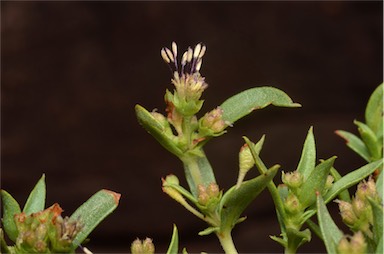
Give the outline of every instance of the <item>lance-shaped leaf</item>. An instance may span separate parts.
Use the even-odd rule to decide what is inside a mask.
[[[322,236],[323,236],[324,242],[328,253],[337,253],[337,246],[343,235],[341,231],[334,222],[331,217],[326,207],[323,199],[321,195],[317,195],[317,210],[318,220]]]
[[[2,223],[5,231],[8,237],[15,243],[18,235],[18,230],[15,223],[14,219],[14,215],[17,214],[21,213],[21,211],[20,207],[18,203],[9,193],[4,190],[1,190],[1,194],[3,209],[3,214]]]
[[[381,148],[382,150],[381,142],[377,139],[376,135],[369,127],[369,126],[361,122],[355,120],[354,122],[358,127],[358,129],[362,139],[364,142],[371,156],[370,157],[370,161],[379,160],[382,155]]]
[[[335,133],[346,141],[346,145],[352,150],[362,157],[362,158],[368,162],[370,162],[370,155],[368,150],[366,146],[362,140],[360,138],[353,134],[349,132],[341,130],[337,130]]]
[[[367,125],[373,130],[377,137],[382,137],[383,133],[383,83],[377,87],[371,96],[368,102],[365,113],[365,117]]]
[[[291,98],[285,93],[277,88],[269,87],[255,87],[257,88],[252,88],[239,93],[229,98],[225,101],[220,106],[223,110],[223,120],[233,123],[245,116],[249,114],[254,110],[261,109],[270,105],[278,106],[283,107],[300,107],[301,105],[293,102]]]
[[[313,133],[313,129],[312,126],[309,130],[303,147],[301,156],[297,169],[303,176],[304,179],[306,180],[310,174],[311,174],[314,169],[316,165],[316,152],[315,141]]]
[[[305,208],[313,204],[316,200],[316,192],[322,193],[324,189],[325,183],[331,169],[336,158],[335,156],[327,160],[322,162],[318,165],[317,165],[308,178],[303,184],[300,190],[298,197],[301,203]]]
[[[121,195],[112,191],[106,190],[105,189],[99,191],[91,197],[84,203],[71,215],[70,219],[77,220],[83,225],[82,229],[77,235],[73,241],[73,248],[75,248],[84,241],[87,237],[100,222],[117,208],[119,201]]]
[[[179,252],[179,246],[178,231],[176,225],[174,225],[173,228],[173,232],[170,244],[166,253],[169,254],[178,254]]]
[[[349,173],[341,178],[340,180],[336,181],[326,194],[324,198],[325,202],[326,203],[327,203],[334,199],[339,193],[348,188],[355,185],[362,180],[373,173],[375,170],[382,166],[383,162],[382,160],[378,160],[380,161],[373,162],[366,165]]]
[[[179,157],[183,154],[181,150],[177,147],[175,143],[169,136],[169,134],[167,134],[165,129],[163,125],[151,115],[151,113],[146,110],[146,109],[139,105],[136,105],[135,108],[137,118],[140,124],[165,148],[172,153]]]
[[[23,213],[24,212],[28,215],[41,211],[45,209],[46,189],[45,178],[45,177],[44,173],[37,183],[34,188],[31,192],[27,200],[23,209]]]
[[[383,186],[384,176],[383,170],[381,170],[379,175],[378,176],[376,183],[376,187],[379,195],[381,199],[382,201],[383,199],[383,194],[384,190]]]
[[[221,229],[220,231],[231,230],[238,221],[239,217],[246,208],[259,194],[267,185],[273,178],[276,174],[278,170],[279,166],[275,166],[270,169],[264,174],[247,181],[243,182],[237,190],[235,185],[227,191],[223,196],[220,203]]]

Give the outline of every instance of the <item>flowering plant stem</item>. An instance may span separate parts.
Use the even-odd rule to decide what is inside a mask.
[[[231,234],[231,230],[227,230],[223,232],[220,232],[216,234],[218,238],[225,253],[232,254],[237,254],[238,252],[235,247]]]

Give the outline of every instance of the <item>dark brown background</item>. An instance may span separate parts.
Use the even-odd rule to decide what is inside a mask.
[[[364,164],[363,160],[346,148],[342,140],[332,133],[337,129],[355,130],[353,119],[363,120],[364,109],[370,94],[382,80],[382,2],[96,2],[7,2],[1,1],[2,103],[2,160],[1,185],[23,204],[29,192],[42,173],[47,173],[47,206],[59,201],[67,216],[99,189],[106,188],[122,193],[122,199],[119,208],[95,230],[87,247],[96,252],[128,252],[132,241],[137,237],[152,236],[159,252],[165,251],[169,241],[173,223],[178,224],[182,248],[187,247],[190,252],[220,252],[221,248],[214,236],[198,237],[197,233],[206,226],[161,192],[161,177],[174,172],[184,181],[181,163],[165,151],[137,124],[133,108],[137,102],[150,109],[156,108],[164,112],[163,94],[166,88],[171,88],[169,70],[160,57],[161,47],[170,45],[174,39],[182,49],[203,41],[208,47],[202,70],[210,86],[203,96],[207,100],[202,111],[208,111],[235,93],[254,86],[272,85],[285,91],[296,101],[304,106],[299,109],[266,108],[240,121],[224,136],[208,144],[206,150],[216,171],[218,183],[225,190],[234,184],[237,174],[237,153],[243,141],[240,136],[245,135],[256,141],[263,133],[268,136],[261,156],[269,166],[278,162],[285,171],[294,170],[299,159],[302,144],[309,127],[314,126],[319,159],[337,155],[336,167],[345,173]],[[245,213],[249,219],[234,230],[234,237],[240,252],[281,252],[282,248],[267,236],[279,233],[272,202],[268,193],[264,192]],[[319,252],[325,250],[314,235],[313,242],[304,246],[301,252]]]

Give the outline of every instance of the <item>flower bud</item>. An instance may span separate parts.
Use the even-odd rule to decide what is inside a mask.
[[[341,240],[339,242],[337,248],[337,252],[340,254],[362,254],[366,253],[367,248],[367,244],[363,235],[361,231],[359,231],[356,233],[351,237],[349,242],[347,236],[343,236]]]
[[[292,214],[296,214],[302,211],[302,207],[299,200],[296,195],[292,194],[294,193],[289,193],[287,198],[286,199],[284,203],[285,207],[285,209],[288,213]]]
[[[349,203],[345,201],[339,200],[334,201],[338,203],[340,212],[342,219],[346,225],[351,226],[355,224],[357,220],[357,217],[354,212],[351,203]]]
[[[374,200],[378,200],[379,197],[378,194],[376,187],[376,185],[373,178],[372,177],[367,181],[363,181],[358,184],[357,190],[355,195],[358,198],[365,201],[368,197]]]
[[[207,187],[203,186],[205,185],[199,184],[197,188],[198,192],[198,203],[204,206],[211,204],[212,204],[212,202],[218,201],[218,198],[220,194],[219,187],[216,183],[212,182]]]
[[[282,180],[284,184],[293,189],[296,189],[300,187],[303,183],[303,177],[301,173],[299,171],[295,170],[296,171],[285,173],[283,171],[282,176]]]
[[[326,180],[325,187],[324,185],[325,190],[329,190],[333,185],[334,180],[333,176],[329,175],[328,176]]]
[[[220,193],[219,187],[215,182],[214,184],[213,182],[209,184],[206,190],[208,195],[211,197],[218,197]]]
[[[214,134],[221,134],[225,129],[228,126],[224,120],[222,119],[223,111],[220,107],[217,107],[217,108],[205,114],[200,120],[200,129],[201,129],[205,131],[207,135],[211,135],[214,136]]]
[[[131,253],[134,254],[152,254],[155,252],[155,248],[153,242],[152,244],[152,239],[148,238],[144,239],[146,240],[141,241],[140,239],[136,239],[136,240],[132,242],[131,247]]]

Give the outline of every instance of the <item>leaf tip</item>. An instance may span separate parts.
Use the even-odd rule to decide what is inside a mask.
[[[108,194],[110,194],[113,198],[117,206],[119,203],[119,202],[121,195],[120,193],[117,193],[113,191],[105,189],[102,190]]]

